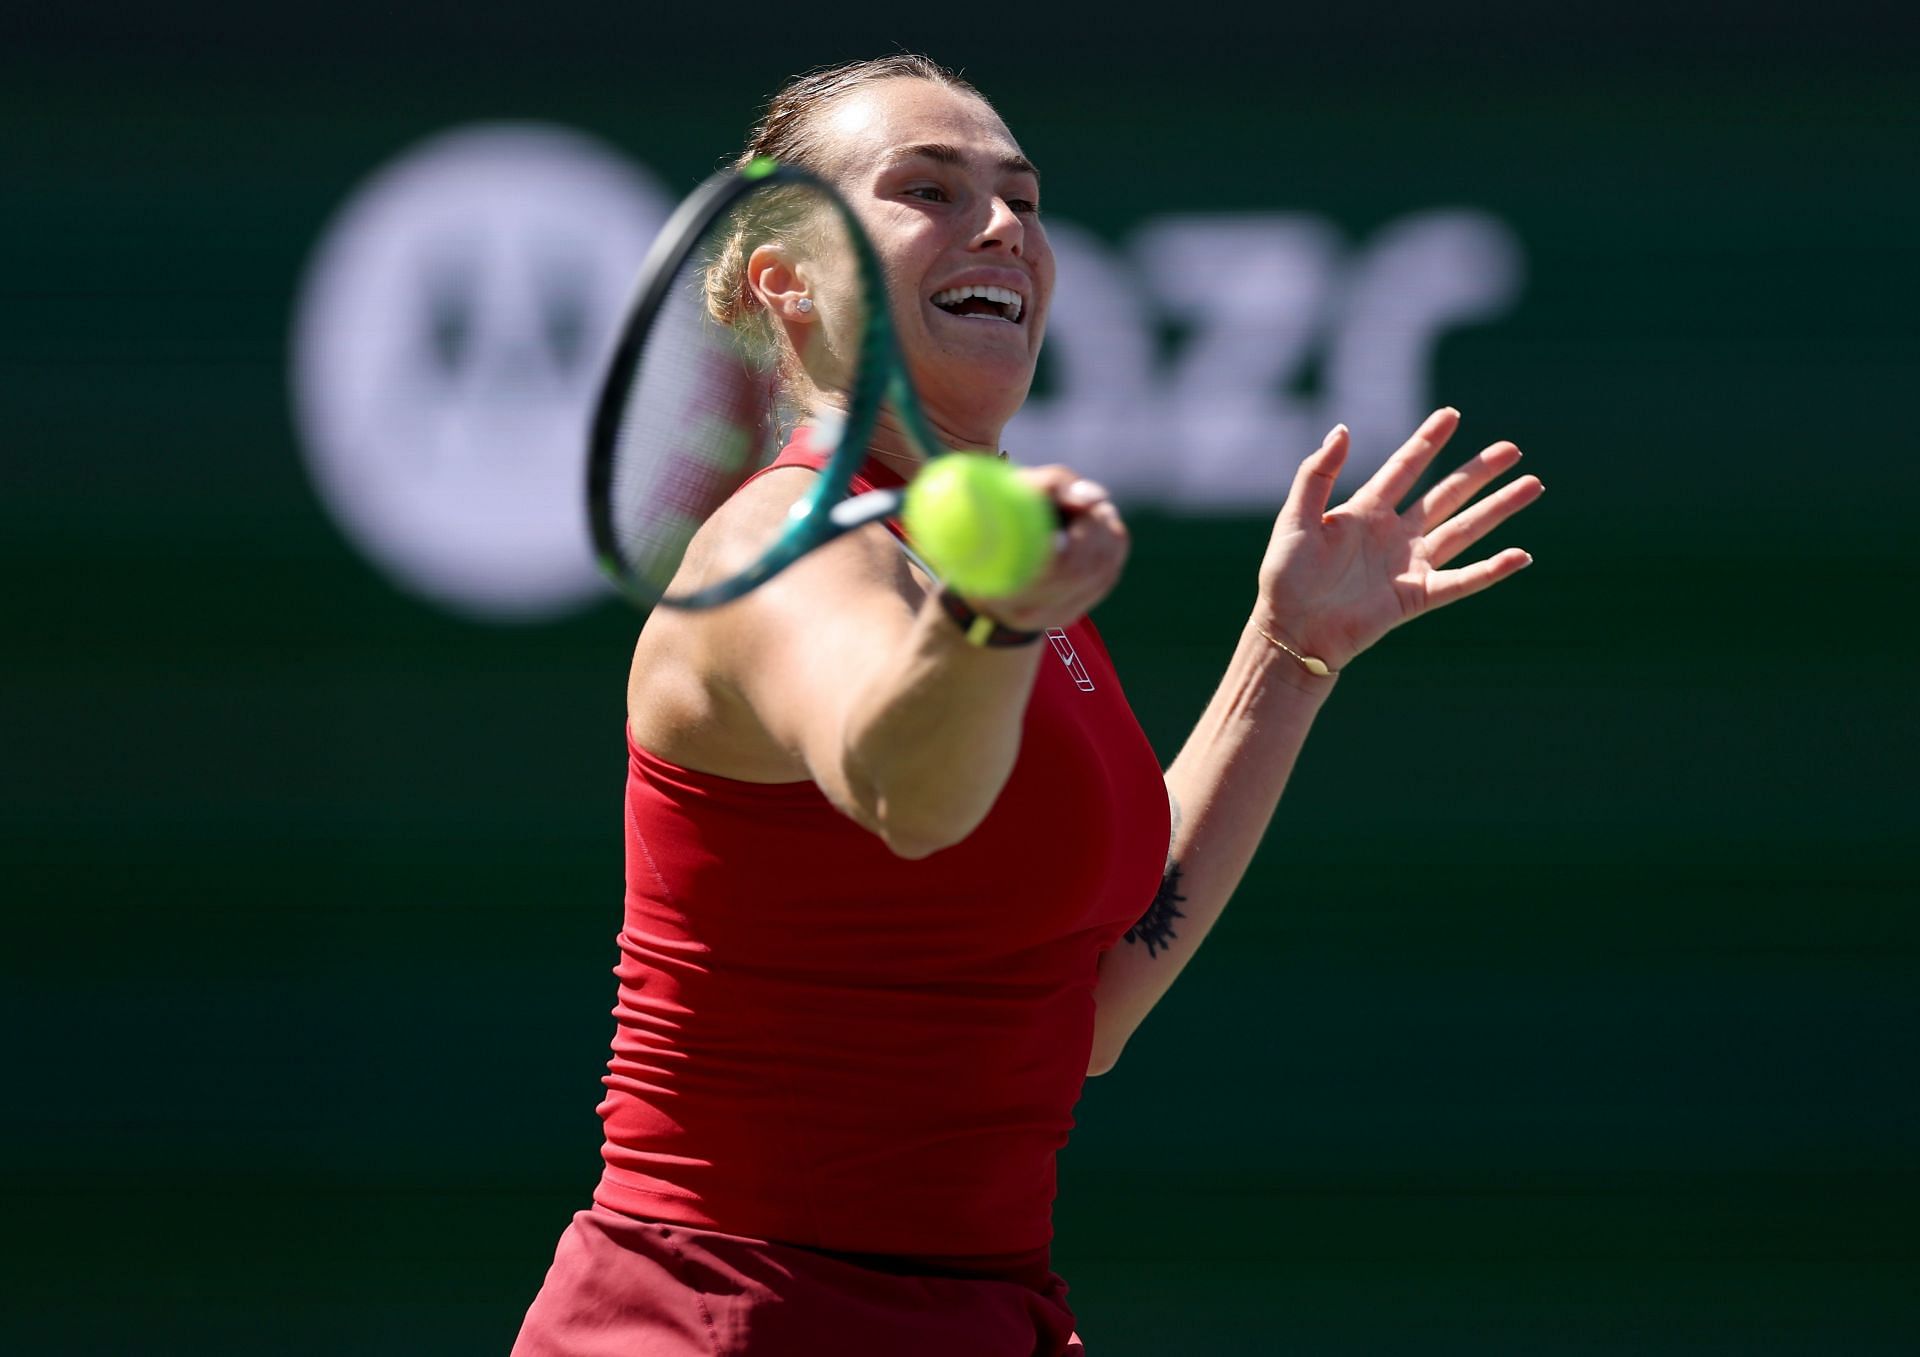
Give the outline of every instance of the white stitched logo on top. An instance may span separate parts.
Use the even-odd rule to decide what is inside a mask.
[[[1046,635],[1055,652],[1066,666],[1077,687],[1082,691],[1091,692],[1095,686],[1084,664],[1080,659],[1065,631],[1058,628],[1050,628]]]

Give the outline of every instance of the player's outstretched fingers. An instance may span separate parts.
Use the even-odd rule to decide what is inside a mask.
[[[1533,559],[1530,554],[1520,548],[1508,548],[1487,559],[1460,568],[1433,572],[1429,579],[1426,605],[1428,609],[1438,608],[1481,591],[1529,566]]]
[[[1538,499],[1544,490],[1543,484],[1536,476],[1525,476],[1448,520],[1426,536],[1429,562],[1435,566],[1442,566],[1478,541],[1513,514]]]
[[[1418,482],[1421,476],[1458,427],[1461,417],[1460,412],[1452,407],[1444,407],[1430,414],[1414,433],[1348,501],[1353,507],[1360,510],[1383,508],[1394,510]]]
[[[1300,525],[1317,524],[1326,511],[1351,444],[1350,432],[1343,422],[1330,430],[1320,446],[1300,463],[1282,513],[1283,519]]]
[[[1421,533],[1430,533],[1467,504],[1483,489],[1515,466],[1521,460],[1521,452],[1514,443],[1499,440],[1453,471],[1419,498],[1405,514]]]

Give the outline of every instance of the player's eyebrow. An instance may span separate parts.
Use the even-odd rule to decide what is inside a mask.
[[[883,162],[889,165],[915,158],[926,158],[939,163],[965,167],[971,158],[957,147],[943,143],[922,143],[893,148],[884,155]],[[995,156],[995,166],[1007,173],[1029,175],[1039,182],[1040,174],[1036,166],[1022,154]]]

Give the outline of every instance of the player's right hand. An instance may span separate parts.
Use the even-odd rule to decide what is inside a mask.
[[[1057,508],[1064,522],[1054,538],[1054,551],[1042,574],[1022,591],[1001,597],[967,600],[972,606],[1011,628],[1034,631],[1067,626],[1080,619],[1106,598],[1118,581],[1130,548],[1130,535],[1106,488],[1063,465],[1021,469],[1020,478],[1041,491]]]

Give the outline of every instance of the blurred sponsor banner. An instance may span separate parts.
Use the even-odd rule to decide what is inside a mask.
[[[652,173],[582,132],[544,124],[486,124],[454,129],[407,151],[365,181],[327,227],[300,283],[290,372],[297,422],[313,484],[343,532],[397,587],[457,614],[495,621],[541,620],[571,613],[601,594],[582,522],[582,442],[600,366],[644,252],[673,201]],[[1201,512],[1264,512],[1280,503],[1297,462],[1338,419],[1357,434],[1350,479],[1373,468],[1429,407],[1433,354],[1449,330],[1496,320],[1515,303],[1523,280],[1522,250],[1512,230],[1491,214],[1463,207],[1412,208],[1355,243],[1325,217],[1305,212],[1164,215],[1145,220],[1118,246],[1058,217],[1047,222],[1061,267],[1039,387],[1005,439],[1023,461],[1065,461],[1108,483],[1123,500]]]

